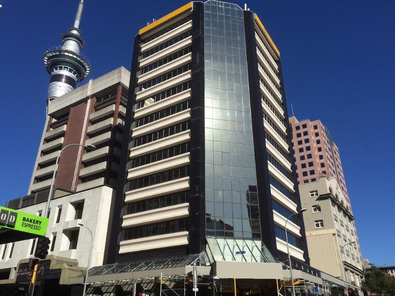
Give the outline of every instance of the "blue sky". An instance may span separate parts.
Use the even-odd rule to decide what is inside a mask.
[[[246,2],[251,10],[257,13],[281,52],[282,64],[288,105],[292,105],[297,119],[321,120],[329,129],[334,140],[339,147],[349,193],[356,221],[363,256],[378,266],[395,264],[395,197],[393,187],[393,167],[395,163],[395,133],[393,128],[395,103],[394,91],[395,63],[395,0],[255,0],[251,1],[232,1],[242,6]],[[2,141],[0,145],[0,205],[5,205],[6,201],[26,195],[45,119],[46,98],[49,76],[41,63],[42,56],[47,49],[60,44],[60,36],[72,26],[79,0],[0,0],[2,7],[0,11],[0,133]],[[156,0],[137,1],[123,0],[85,0],[85,8],[80,28],[86,43],[83,52],[92,63],[92,73],[89,78],[96,78],[120,66],[130,69],[134,35],[147,23],[187,3],[179,0],[160,1]]]

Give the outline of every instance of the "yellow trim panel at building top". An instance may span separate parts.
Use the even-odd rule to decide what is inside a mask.
[[[266,29],[263,25],[261,21],[257,15],[255,13],[255,19],[258,24],[262,30],[265,36],[271,45],[273,49],[277,55],[279,57],[280,57],[280,53],[270,36]]]
[[[192,6],[193,2],[191,2],[187,4],[170,13],[156,21],[139,30],[139,35],[141,35],[164,23],[169,20],[175,17],[184,12],[192,9]]]

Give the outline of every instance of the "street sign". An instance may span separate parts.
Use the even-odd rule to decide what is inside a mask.
[[[13,233],[22,232],[15,235],[19,238],[15,240],[19,240],[24,237],[23,234],[27,234],[25,239],[41,236],[45,236],[47,230],[48,222],[48,218],[46,218],[4,207],[0,206],[0,228],[1,232],[7,232],[11,238],[13,235]]]

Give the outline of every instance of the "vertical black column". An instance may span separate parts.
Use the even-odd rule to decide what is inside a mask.
[[[193,14],[192,19],[193,24],[192,35],[193,40],[192,47],[192,70],[191,91],[192,95],[191,102],[191,134],[190,153],[191,157],[190,180],[189,214],[190,214],[189,225],[189,254],[195,254],[200,253],[205,247],[205,169],[204,126],[204,20],[204,4],[199,2],[194,2]]]

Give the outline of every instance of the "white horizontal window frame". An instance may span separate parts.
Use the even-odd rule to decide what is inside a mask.
[[[130,158],[136,157],[164,149],[190,141],[190,130],[188,130],[181,132],[161,139],[139,146],[130,149]]]
[[[191,117],[191,113],[189,108],[185,110],[177,113],[163,118],[144,125],[138,127],[133,129],[132,132],[132,136],[133,138],[138,137],[164,128],[189,120]]]
[[[267,133],[277,142],[278,145],[282,147],[285,151],[289,151],[289,147],[288,145],[278,134],[270,125],[266,120],[263,120],[264,124],[264,128]]]
[[[190,164],[190,152],[182,154],[173,157],[164,159],[156,162],[134,168],[128,170],[128,174],[127,179],[130,180],[150,175],[168,170],[176,168]]]
[[[161,208],[156,209],[123,216],[122,228],[133,227],[154,223],[168,221],[172,220],[185,218],[189,216],[189,212],[188,208],[190,203],[184,203],[167,207]]]
[[[292,171],[292,167],[291,163],[277,150],[266,138],[265,143],[266,141],[266,146],[267,152],[279,162],[291,173]]]
[[[136,252],[156,249],[173,247],[180,246],[188,244],[188,231],[183,231],[174,233],[159,235],[142,238],[130,240],[125,240],[120,242],[119,254],[131,253]]]
[[[140,60],[139,64],[139,68],[141,69],[161,59],[185,48],[192,44],[192,36],[189,36],[189,37],[182,40],[170,46],[165,49],[155,53],[145,58]]]
[[[125,203],[146,199],[168,194],[184,191],[189,189],[189,176],[187,177],[181,178],[145,187],[134,190],[129,191],[125,193]]]
[[[134,117],[136,119],[143,117],[156,112],[177,104],[188,100],[191,98],[191,90],[189,89],[171,96],[143,107],[139,109],[135,110]]]
[[[271,93],[267,90],[262,81],[260,79],[259,83],[262,96],[263,96],[269,100],[272,105],[277,111],[280,114],[285,118],[284,111],[279,104],[274,98]]]
[[[263,112],[267,114],[269,117],[284,134],[286,134],[287,131],[285,126],[278,118],[270,108],[268,104],[263,100],[261,100],[261,106],[263,110]]]
[[[269,62],[273,70],[277,73],[279,72],[279,67],[277,63],[273,58],[273,57],[268,50],[264,40],[265,40],[263,36],[261,39],[261,37],[256,31],[255,33],[255,37],[258,48],[259,48]]]
[[[258,66],[258,71],[261,79],[263,79],[270,87],[273,92],[277,97],[280,101],[283,101],[282,96],[277,86],[275,86],[271,79],[269,77],[263,69],[261,65],[259,63]]]
[[[158,93],[171,88],[174,86],[188,81],[191,80],[191,70],[188,70],[188,71],[164,81],[156,85],[140,91],[136,93],[136,101],[140,101],[141,100],[149,97],[156,93]]]
[[[141,45],[141,53],[144,53],[159,45],[164,43],[192,29],[192,20],[190,20],[171,30],[161,35],[154,39],[149,41],[142,44]]]
[[[141,84],[146,82],[159,76],[171,71],[191,62],[192,58],[192,53],[189,53],[176,59],[161,66],[143,74],[139,76],[138,75],[137,81],[138,79],[138,84]]]
[[[295,203],[276,188],[272,185],[270,185],[270,190],[272,198],[278,202],[290,211],[293,212],[297,212],[297,207],[296,203]]]
[[[269,174],[286,187],[292,192],[294,193],[295,192],[294,187],[294,183],[291,181],[281,172],[271,163],[268,160],[268,164]]]
[[[273,69],[269,64],[267,60],[261,50],[257,46],[257,54],[258,60],[262,65],[262,67],[265,67],[268,71],[270,74],[271,79],[272,79],[277,86],[278,87],[280,87],[281,86],[280,81]]]

